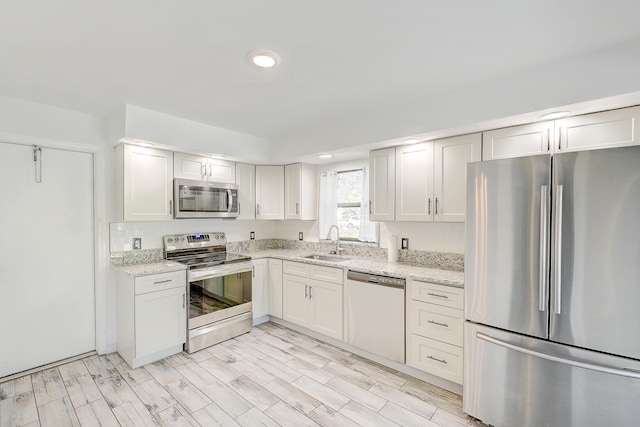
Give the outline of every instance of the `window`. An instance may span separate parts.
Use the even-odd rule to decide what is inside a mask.
[[[338,224],[341,239],[350,240],[358,240],[360,227],[361,204],[363,197],[363,186],[364,172],[361,168],[356,170],[343,171],[337,172],[337,212]]]

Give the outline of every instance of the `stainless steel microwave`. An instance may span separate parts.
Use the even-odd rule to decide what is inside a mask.
[[[182,219],[185,218],[234,218],[238,216],[238,185],[234,184],[191,180],[185,179],[174,179],[174,193],[175,209],[174,218]]]

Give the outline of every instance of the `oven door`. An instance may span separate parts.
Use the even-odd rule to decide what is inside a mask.
[[[189,311],[188,326],[190,330],[238,315],[252,311],[252,271],[251,262],[242,262],[197,269],[189,270],[187,274],[189,289]]]
[[[175,218],[232,218],[238,216],[238,186],[234,184],[220,183],[182,179],[174,179]]]

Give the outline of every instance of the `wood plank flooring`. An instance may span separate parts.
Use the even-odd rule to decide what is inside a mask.
[[[249,333],[193,354],[181,353],[132,370],[117,353],[101,356],[93,356],[0,384],[0,427],[17,426],[198,426],[429,426],[454,427],[483,425],[462,413],[460,396],[276,324],[266,323],[256,327]]]

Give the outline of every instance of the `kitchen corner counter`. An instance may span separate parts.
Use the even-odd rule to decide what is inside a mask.
[[[303,258],[314,253],[305,250],[289,249],[268,249],[264,250],[245,251],[241,254],[257,259],[262,258],[274,258],[286,260],[348,269],[361,272],[405,278],[454,287],[464,287],[464,272],[431,268],[412,263],[398,262],[389,262],[383,259],[373,258],[360,258],[350,255],[341,256],[346,260],[333,260],[329,261]]]
[[[176,271],[186,270],[186,265],[172,261],[162,261],[160,262],[142,264],[114,266],[114,268],[127,274],[134,277],[144,276],[164,273]]]

